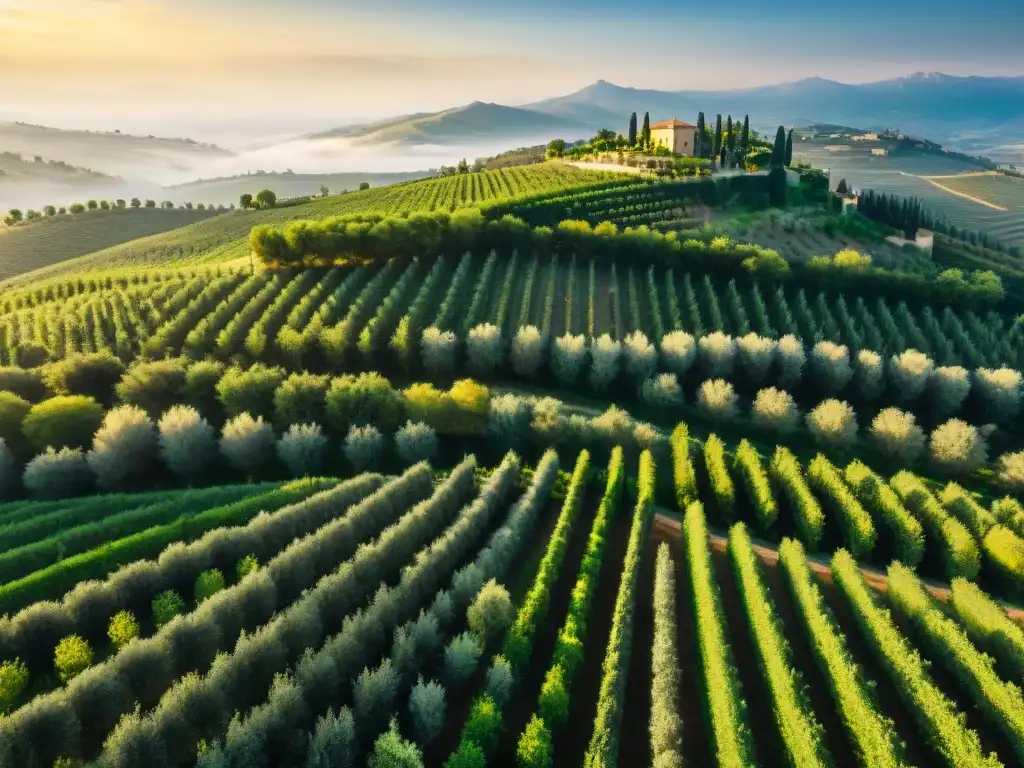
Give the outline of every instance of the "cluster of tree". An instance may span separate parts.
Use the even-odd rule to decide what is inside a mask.
[[[70,214],[77,215],[90,211],[101,210],[105,211],[112,210],[141,209],[141,208],[170,210],[176,208],[172,201],[164,201],[158,205],[153,199],[143,201],[138,198],[133,198],[129,201],[118,199],[114,201],[100,200],[90,200],[85,203],[76,203],[66,207],[58,207],[51,205],[44,206],[41,211],[14,209],[9,210],[3,221],[8,226],[13,226],[42,219]],[[223,211],[228,209],[224,204],[218,206],[187,202],[179,205],[178,209],[187,210],[211,211],[216,210]],[[234,208],[233,203],[230,208]]]
[[[276,193],[269,189],[264,189],[257,193],[255,197],[248,193],[242,194],[239,199],[240,208],[243,210],[255,209],[260,210],[274,208],[278,201]]]
[[[542,145],[523,147],[503,152],[493,156],[476,158],[472,167],[473,171],[492,170],[523,165],[529,165],[544,162],[546,155],[546,147]]]
[[[858,212],[870,219],[901,231],[908,240],[915,239],[918,229],[922,227],[926,220],[921,201],[917,198],[903,198],[893,195],[866,190],[859,197],[857,203]]]
[[[438,175],[441,177],[447,177],[466,174],[470,173],[470,167],[466,159],[467,158],[462,158],[457,165],[451,166],[441,166]],[[482,170],[474,167],[473,171]]]

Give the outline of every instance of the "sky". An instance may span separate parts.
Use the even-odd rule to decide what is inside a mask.
[[[1018,0],[901,0],[861,0],[851,3],[822,3],[818,0],[731,0],[727,3],[697,3],[690,0],[588,0],[123,0],[0,0],[0,117],[70,127],[156,131],[162,127],[213,129],[258,120],[266,134],[291,134],[299,124],[312,128],[459,105],[475,100],[518,105],[569,92],[601,79],[628,86],[679,90],[737,88],[818,76],[849,82],[866,82],[925,70],[957,75],[1024,75],[1024,22]]]

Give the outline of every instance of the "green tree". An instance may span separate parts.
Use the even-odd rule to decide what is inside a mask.
[[[11,226],[20,223],[24,220],[24,215],[22,211],[18,209],[10,209],[4,220],[6,225]]]
[[[104,210],[109,210],[111,206],[110,205],[108,201],[104,200],[100,202],[100,209],[106,211]]]
[[[788,167],[792,165],[793,157],[793,129],[790,129],[786,137],[785,150],[785,165]]]
[[[210,569],[200,573],[196,580],[194,591],[196,604],[198,605],[225,588],[225,580],[221,571],[217,569]]]
[[[259,569],[259,563],[255,555],[250,554],[240,559],[236,565],[236,575],[238,581],[242,581],[249,574]]]
[[[138,637],[140,629],[138,622],[132,612],[127,610],[122,610],[113,616],[109,624],[108,631],[108,636],[114,645],[115,649],[120,650],[133,640]]]
[[[517,747],[517,760],[519,768],[550,768],[553,764],[551,735],[543,719],[534,714],[521,735]]]
[[[93,661],[93,652],[87,641],[77,635],[71,635],[62,639],[58,644],[55,651],[55,667],[62,682],[67,683],[91,666]]]
[[[32,404],[12,392],[0,391],[0,439],[4,440],[8,447],[16,453],[23,453],[24,441],[22,435],[22,425],[32,408]]]
[[[784,126],[780,125],[778,128],[772,152],[771,163],[771,168],[784,168],[786,164],[786,132]]]
[[[174,617],[179,615],[184,611],[185,605],[184,600],[173,590],[166,590],[155,597],[152,602],[152,611],[154,623],[158,629],[171,621]]]
[[[27,686],[29,679],[29,672],[27,667],[20,659],[16,658],[5,662],[0,667],[0,713],[5,713],[16,703]]]
[[[136,209],[141,207],[141,202],[139,198],[133,197],[130,203],[131,207]],[[124,207],[122,204],[118,207]],[[121,202],[123,201],[119,201],[119,203]]]
[[[730,158],[733,154],[736,146],[734,125],[730,114],[729,116],[728,114],[726,124],[726,136],[725,136]]]
[[[740,138],[740,153],[741,163],[743,158],[745,158],[749,149],[750,137],[749,115],[745,115]]]
[[[256,194],[256,202],[260,204],[261,207],[266,208],[274,208],[277,201],[277,196],[271,189],[264,189]]]
[[[636,112],[633,112],[630,117],[628,131],[628,143],[630,147],[636,146],[637,138],[637,126],[638,120]]]
[[[705,116],[702,111],[698,113],[697,124],[697,131],[696,144],[694,148],[694,155],[697,157],[703,157],[704,152],[703,141],[706,128],[705,121]]]
[[[145,207],[149,209],[153,209],[156,208],[156,202],[153,200],[149,199],[145,201]]]
[[[253,197],[250,193],[245,193],[240,196],[239,200],[239,204],[242,209],[247,209],[251,207],[253,201]]]
[[[365,181],[360,183],[358,187],[359,191],[365,191],[370,189],[370,183]]]
[[[502,637],[514,619],[515,611],[508,590],[492,579],[481,588],[467,612],[468,624],[471,630],[486,644],[494,642]]]
[[[325,198],[329,196],[330,192],[329,188],[325,185],[320,185],[320,196]]]
[[[397,721],[392,719],[389,731],[378,738],[375,743],[373,752],[369,758],[367,764],[368,768],[422,768],[423,764],[421,752],[414,743],[404,740],[399,733]]]
[[[44,214],[48,217],[56,216],[57,212],[55,207],[51,205],[46,205],[43,210]]]
[[[651,133],[649,112],[645,112],[643,120],[641,135],[641,145],[646,149],[650,147],[651,143]]]
[[[558,157],[562,157],[566,148],[566,143],[563,139],[557,138],[549,142],[546,149],[546,158]]]
[[[462,158],[459,162],[457,166],[457,170],[458,174],[469,174],[469,167],[466,158]]]
[[[70,204],[69,210],[70,214],[74,215],[83,213],[87,209],[84,205],[80,203]]]
[[[836,188],[836,193],[842,195],[849,193],[849,189],[845,178],[841,178]]]
[[[90,445],[104,418],[103,408],[92,398],[76,395],[72,396],[59,396],[45,400],[33,406],[25,417],[22,426],[24,437],[34,449],[41,451],[50,446],[57,448],[69,447],[74,448],[83,448]]]

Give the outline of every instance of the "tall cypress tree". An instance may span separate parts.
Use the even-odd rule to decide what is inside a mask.
[[[749,149],[750,128],[749,125],[749,115],[745,115],[742,130],[740,141],[740,157],[745,158]]]
[[[642,145],[646,148],[650,148],[651,138],[651,134],[649,112],[645,112],[642,129],[641,140]]]
[[[735,148],[735,139],[733,122],[730,114],[727,118],[726,127],[726,131],[727,147],[731,153]]]
[[[785,163],[787,167],[792,165],[793,155],[793,129],[790,129],[787,135],[785,150]]]
[[[720,167],[725,168],[727,160],[727,146],[723,145],[720,152]]]
[[[716,120],[716,124],[713,142],[713,149],[712,158],[717,161],[721,152],[722,146],[722,118],[721,114],[718,114]]]
[[[633,112],[630,117],[628,133],[628,143],[630,147],[635,146],[637,141],[637,125],[638,121],[636,112]]]
[[[781,168],[785,167],[786,148],[786,132],[784,127],[780,125],[777,130],[777,134],[775,140],[771,157],[771,166],[774,168]]]
[[[705,128],[705,116],[703,112],[699,112],[697,120],[697,132],[696,143],[694,149],[694,157],[703,157],[703,143]]]

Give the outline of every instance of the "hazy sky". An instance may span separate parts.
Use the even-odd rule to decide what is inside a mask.
[[[727,4],[669,0],[357,0],[0,0],[0,117],[79,127],[157,130],[163,126],[197,126],[259,118],[267,131],[289,132],[298,123],[317,125],[454,106],[473,100],[522,103],[565,93],[601,78],[624,85],[667,89],[730,88],[793,80],[814,75],[852,82],[875,80],[921,70],[939,70],[949,74],[1024,75],[1024,17],[1019,0],[918,0],[823,3],[819,0],[730,0]]]

